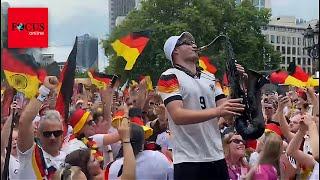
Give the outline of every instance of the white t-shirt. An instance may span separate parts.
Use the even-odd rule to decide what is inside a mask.
[[[166,132],[162,132],[162,133],[158,135],[156,140],[156,144],[160,145],[162,149],[163,148],[167,149],[171,148],[170,140],[169,138],[169,134]]]
[[[37,169],[33,159],[34,150],[36,145],[34,144],[31,148],[23,153],[18,149],[18,156],[20,163],[20,167],[18,175],[18,179],[37,179],[36,173],[35,170]],[[58,156],[56,156],[54,157],[42,150],[44,159],[45,161],[46,167],[50,167],[52,166],[57,169],[61,168],[64,164],[66,155],[64,152],[60,151]]]
[[[169,128],[172,133],[172,138],[173,160],[174,164],[185,162],[207,162],[220,160],[224,158],[222,143],[218,123],[218,117],[201,123],[184,125],[176,125],[169,114]],[[183,100],[183,108],[193,110],[201,110],[209,108],[216,107],[216,101],[225,96],[220,88],[216,88],[215,83],[215,76],[207,72],[202,72],[200,78],[194,78],[182,71],[175,68],[171,68],[164,72],[161,76],[158,83],[158,90],[166,106],[170,102],[176,100]]]
[[[10,154],[9,167],[9,178],[12,179],[19,179],[18,175],[20,164],[19,160],[13,156],[11,155]]]
[[[147,150],[144,151],[139,153],[136,158],[136,179],[155,180],[162,180],[173,179],[173,166],[167,158],[161,153],[157,151]],[[118,180],[118,174],[123,164],[123,158],[120,158],[111,164],[109,171],[109,176],[108,176],[110,180]]]

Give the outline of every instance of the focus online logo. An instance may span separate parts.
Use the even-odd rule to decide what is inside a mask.
[[[48,8],[18,8],[12,7],[8,9],[8,48],[44,48],[48,47]]]
[[[27,31],[28,34],[31,35],[45,35],[44,31],[45,29],[45,24],[43,23],[23,23],[19,22],[21,23],[12,23],[12,31],[16,31],[16,30],[20,32]]]

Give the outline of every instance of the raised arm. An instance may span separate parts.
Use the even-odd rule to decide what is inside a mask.
[[[13,118],[13,111],[16,109],[20,109],[20,107],[18,106],[16,101],[13,101],[11,107],[10,113],[6,121],[5,122],[1,132],[1,157],[2,155],[5,159],[5,148],[7,147],[10,133],[11,126]]]
[[[319,161],[319,134],[317,126],[315,120],[317,120],[317,117],[312,116],[308,115],[306,115],[304,119],[303,117],[303,122],[308,128],[309,135],[310,137],[310,143],[312,154],[316,161]]]
[[[131,144],[130,139],[130,132],[129,121],[127,118],[123,118],[121,124],[118,129],[119,134],[121,139],[123,150],[123,158],[124,156],[123,165],[123,172],[121,176],[120,175],[120,179],[124,179],[124,180],[128,179],[133,180],[137,178],[135,178],[136,168],[136,162],[135,158]]]
[[[24,152],[31,148],[34,142],[34,138],[33,131],[32,122],[38,113],[43,102],[48,95],[50,91],[50,89],[54,89],[57,85],[58,84],[58,80],[56,77],[52,76],[47,76],[44,81],[43,85],[39,88],[39,94],[38,98],[32,98],[28,104],[25,108],[20,117],[19,124],[18,143],[18,149],[22,152]]]
[[[310,99],[310,101],[312,105],[312,115],[314,116],[318,116],[319,118],[319,100],[316,96],[314,91],[313,88],[307,88],[307,91],[306,92],[308,96]]]
[[[290,100],[291,99],[287,96],[282,97],[280,96],[278,100],[278,108],[274,116],[274,119],[278,121],[279,121],[280,127],[281,130],[284,136],[287,140],[289,143],[294,136],[294,133],[290,132],[289,126],[285,117],[284,112],[283,110],[287,103],[288,104]]]
[[[112,120],[111,112],[112,100],[114,92],[114,89],[111,87],[107,87],[106,89],[100,90],[101,98],[103,106],[103,121],[108,121],[106,129],[110,129],[111,125],[111,118]]]
[[[300,150],[299,149],[303,140],[305,134],[308,129],[308,128],[304,123],[300,123],[300,128],[299,130],[292,139],[289,144],[287,148],[286,153],[291,156],[296,160],[297,160],[299,164],[303,165],[308,168],[313,168],[315,161],[311,155],[307,154]]]

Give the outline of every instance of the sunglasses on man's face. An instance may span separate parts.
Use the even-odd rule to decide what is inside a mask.
[[[239,143],[245,144],[245,141],[244,140],[236,139],[232,139],[231,141],[230,139],[230,144],[232,142],[236,144],[241,144]]]
[[[58,137],[62,135],[63,133],[63,131],[62,130],[58,130],[56,131],[46,131],[42,132],[43,136],[47,138],[50,138],[52,135],[53,133],[54,137]]]
[[[184,40],[178,40],[175,47],[178,47],[184,45],[191,45],[195,44],[195,41],[186,39]]]

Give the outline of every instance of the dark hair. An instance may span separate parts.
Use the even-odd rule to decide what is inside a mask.
[[[144,141],[144,131],[142,127],[136,124],[132,123],[131,124],[131,135],[130,139],[132,148],[135,156],[140,153],[143,149]],[[123,157],[123,152],[122,147],[121,147],[118,154],[117,158]]]
[[[87,179],[91,178],[87,168],[87,165],[90,159],[91,151],[92,150],[85,148],[87,149],[79,149],[72,152],[66,156],[65,161],[67,163],[72,166],[76,166],[80,167],[82,172],[86,175]]]

